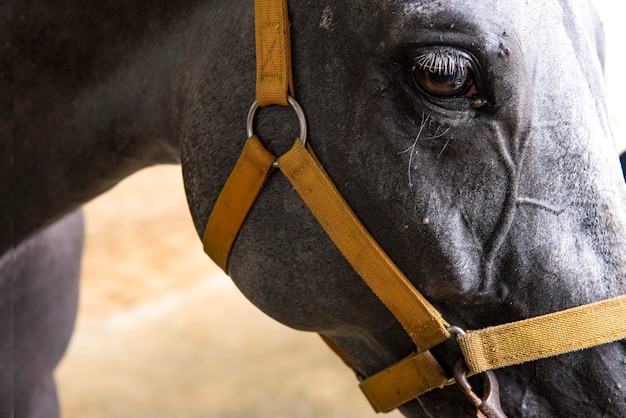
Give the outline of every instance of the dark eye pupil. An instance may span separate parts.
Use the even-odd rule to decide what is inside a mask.
[[[448,85],[452,87],[457,87],[463,84],[463,81],[465,74],[461,74],[458,70],[452,73],[446,74],[447,73],[432,72],[428,71],[428,75],[430,79],[433,83],[438,83],[444,85]]]
[[[447,97],[463,95],[471,85],[472,78],[469,71],[466,68],[453,71],[431,71],[427,69],[414,68],[414,74],[415,80],[419,87],[427,93],[436,96],[443,97]]]

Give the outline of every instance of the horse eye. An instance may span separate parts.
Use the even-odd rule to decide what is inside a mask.
[[[473,62],[467,53],[454,48],[446,47],[435,47],[417,56],[412,67],[412,74],[414,82],[421,91],[437,98],[447,98],[462,97],[473,98],[477,92],[473,76]]]

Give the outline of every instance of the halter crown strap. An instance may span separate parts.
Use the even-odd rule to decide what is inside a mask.
[[[290,27],[288,16],[287,0],[255,0],[255,27],[257,66],[256,91],[256,99],[261,107],[274,104],[288,106],[287,98],[288,94],[294,96],[291,66],[290,35]]]

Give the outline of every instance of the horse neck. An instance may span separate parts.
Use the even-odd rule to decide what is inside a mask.
[[[0,253],[26,236],[110,188],[125,177],[142,168],[154,164],[179,162],[178,142],[185,72],[181,65],[187,38],[200,21],[194,14],[198,1],[179,6],[169,2],[144,4],[140,1],[94,3],[87,8],[76,0],[56,7],[39,5],[30,9],[16,10],[23,17],[15,31],[14,44],[20,46],[15,51],[15,89],[13,135],[3,136],[14,157],[12,173],[0,179],[0,194],[11,197],[0,202],[0,217],[4,225],[14,225],[15,230],[0,237]],[[11,116],[3,114],[3,125],[10,126]]]

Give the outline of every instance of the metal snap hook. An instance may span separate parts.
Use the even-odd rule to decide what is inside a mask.
[[[453,368],[453,374],[457,385],[468,399],[476,408],[477,417],[482,418],[507,418],[501,406],[499,392],[499,384],[494,372],[491,369],[480,374],[483,380],[483,393],[482,398],[477,396],[474,392],[468,380],[468,373],[469,371],[464,359],[460,358],[456,362]]]
[[[306,144],[307,134],[307,126],[305,116],[303,110],[299,104],[291,95],[287,97],[288,102],[295,112],[298,118],[300,127],[300,133],[299,138],[304,146]],[[248,113],[246,126],[248,138],[254,135],[254,131],[253,127],[254,117],[256,112],[259,107],[258,102],[255,100],[251,106]]]

